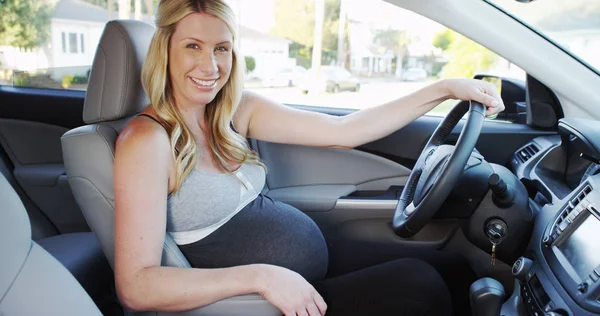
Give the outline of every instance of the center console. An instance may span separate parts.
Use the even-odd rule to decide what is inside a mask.
[[[512,273],[518,280],[518,290],[521,302],[527,314],[532,316],[549,315],[600,315],[600,199],[594,191],[594,187],[598,182],[591,178],[590,181],[582,183],[565,201],[563,205],[557,210],[551,218],[547,218],[547,225],[541,228],[538,234],[534,234],[530,248],[537,250],[530,253],[529,258],[521,257],[513,264]]]
[[[595,200],[589,197],[593,189],[589,183],[585,183],[577,193],[568,202],[558,214],[555,219],[547,228],[543,238],[542,254],[556,277],[569,295],[578,305],[587,310],[596,313],[600,313],[600,259],[600,213]]]
[[[585,316],[600,315],[600,141],[597,123],[562,119],[563,123],[559,123],[559,134],[552,137],[539,137],[517,151],[513,165],[513,172],[527,188],[529,199],[529,206],[535,211],[535,223],[527,248],[513,266],[513,273],[518,280],[513,294],[503,305],[501,315],[515,315],[550,316],[560,315]]]

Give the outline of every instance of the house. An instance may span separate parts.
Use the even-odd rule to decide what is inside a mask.
[[[393,68],[392,64],[395,57],[395,53],[382,47],[373,44],[374,38],[374,34],[373,27],[367,23],[349,20],[349,23],[350,71],[356,74],[366,76],[392,74]]]
[[[393,61],[396,55],[391,51],[372,46],[368,47],[363,46],[352,49],[350,59],[350,70],[354,73],[366,76],[393,74],[394,70],[393,65]]]
[[[5,68],[21,71],[35,71],[39,74],[47,72],[50,77],[56,81],[61,82],[63,76],[87,76],[95,54],[96,48],[105,25],[110,20],[108,10],[98,6],[79,0],[61,0],[56,3],[53,14],[50,20],[50,38],[49,42],[37,48],[27,51],[12,47],[2,47],[0,50],[4,52],[5,58],[8,62]],[[143,22],[153,23],[153,17],[143,16]]]
[[[268,75],[282,70],[286,68],[293,68],[296,64],[296,60],[289,57],[289,45],[291,41],[264,33],[242,26],[241,25],[239,30],[240,36],[240,41],[239,45],[241,53],[245,56],[252,56],[255,60],[256,67],[249,76],[263,78]]]
[[[0,54],[2,62],[0,68],[23,71],[30,71],[50,68],[49,74],[53,80],[60,82],[64,76],[87,76],[95,54],[96,48],[105,25],[110,19],[108,10],[104,8],[79,0],[58,0],[50,24],[51,33],[49,42],[37,48],[30,50],[24,50],[12,47],[0,47]],[[255,74],[267,73],[275,69],[281,69],[291,65],[295,65],[295,60],[289,58],[289,41],[253,30],[243,26],[239,26],[239,32],[241,36],[240,45],[242,54],[255,58],[256,65]],[[143,16],[142,20],[147,23],[154,24],[154,18],[150,16]],[[112,18],[117,18],[117,11]]]
[[[430,74],[435,64],[442,56],[442,51],[432,45],[430,41],[424,40],[417,36],[412,36],[400,53],[399,48],[396,52],[390,48],[377,44],[376,38],[376,34],[378,30],[376,25],[355,21],[350,21],[349,28],[349,45],[351,49],[350,56],[350,70],[355,74],[367,76],[401,76],[401,68],[396,67],[398,63],[397,58],[402,58],[401,65],[405,68],[422,68]],[[412,31],[408,30],[411,35],[413,35]]]

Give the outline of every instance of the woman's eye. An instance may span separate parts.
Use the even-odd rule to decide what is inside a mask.
[[[221,52],[226,52],[230,50],[226,47],[222,46],[218,47],[215,49]]]
[[[190,43],[192,44],[189,44],[185,47],[193,49],[197,49],[200,47],[196,44]]]

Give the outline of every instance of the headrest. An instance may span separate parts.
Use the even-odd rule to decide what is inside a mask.
[[[145,60],[150,43],[155,30],[154,26],[135,20],[115,20],[107,23],[99,42],[93,62],[84,104],[83,119],[85,123],[93,123],[116,120],[130,116],[139,112],[150,103],[144,91],[141,82],[141,70],[144,59]]]

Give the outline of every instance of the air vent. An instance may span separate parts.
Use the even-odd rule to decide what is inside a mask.
[[[534,144],[530,144],[520,150],[517,154],[518,159],[523,163],[527,161],[537,153],[539,152],[539,148],[535,145]]]
[[[586,185],[582,191],[581,191],[569,201],[567,205],[561,214],[561,215],[557,222],[557,225],[559,225],[567,218],[568,218],[571,213],[577,206],[592,190],[592,188],[588,185]]]

